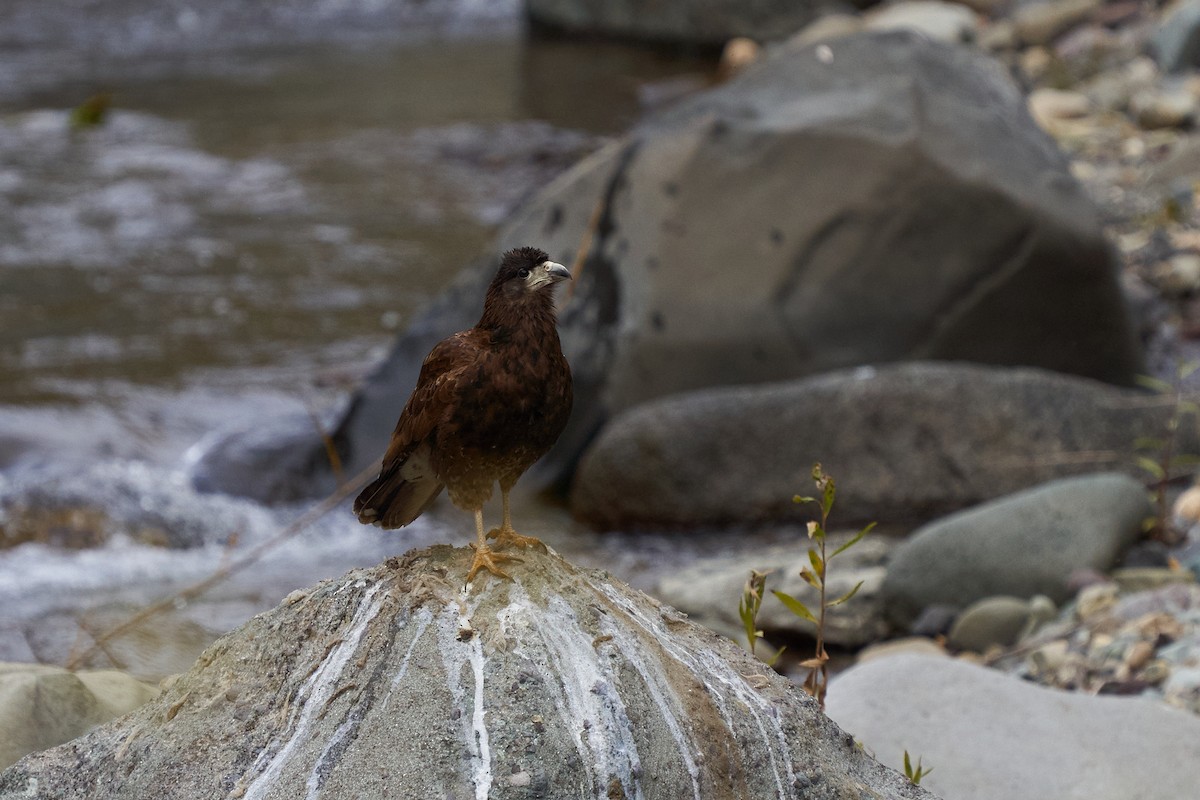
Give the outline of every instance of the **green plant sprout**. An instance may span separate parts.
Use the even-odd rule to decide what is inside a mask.
[[[903,761],[904,773],[909,782],[915,785],[920,785],[921,779],[933,771],[933,767],[927,768],[923,768],[920,757],[918,757],[915,767],[912,764],[909,753],[906,749],[903,754]]]
[[[825,628],[827,611],[850,600],[862,586],[862,580],[840,597],[831,601],[827,600],[827,574],[830,560],[857,544],[876,524],[872,522],[827,556],[827,531],[828,521],[836,496],[835,480],[823,471],[821,463],[813,465],[812,477],[820,494],[819,498],[796,495],[792,501],[798,503],[818,503],[820,520],[809,521],[807,528],[809,538],[813,543],[808,552],[811,569],[807,566],[801,569],[800,576],[819,593],[816,614],[799,600],[781,591],[773,590],[773,594],[794,614],[813,623],[816,629],[815,656],[800,662],[801,667],[809,669],[809,674],[803,685],[824,710],[828,679],[828,654],[825,647]]]
[[[743,592],[739,605],[739,616],[743,624],[749,648],[752,655],[756,655],[756,646],[759,640],[763,638],[764,632],[757,627],[757,617],[760,610],[764,592],[766,579],[769,573],[751,570],[750,575],[744,587]],[[781,646],[771,658],[766,661],[767,665],[773,667],[787,648]]]

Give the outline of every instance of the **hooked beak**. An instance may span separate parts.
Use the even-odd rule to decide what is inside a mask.
[[[564,266],[555,262],[547,261],[541,265],[546,271],[547,276],[551,281],[556,282],[563,280],[568,280],[572,277],[570,271]]]

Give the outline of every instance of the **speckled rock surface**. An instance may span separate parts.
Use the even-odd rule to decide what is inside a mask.
[[[795,687],[723,639],[602,573],[578,571],[556,556],[529,553],[511,583],[489,580],[461,588],[471,551],[441,546],[316,585],[222,638],[155,702],[74,742],[26,758],[0,776],[0,798],[245,798],[563,798],[923,798],[931,796],[871,759]]]

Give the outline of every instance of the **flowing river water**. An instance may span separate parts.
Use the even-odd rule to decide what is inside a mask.
[[[207,576],[286,526],[305,507],[267,508],[242,499],[194,493],[185,473],[190,449],[207,434],[273,414],[306,410],[316,415],[338,402],[386,351],[396,331],[464,266],[488,249],[497,225],[528,193],[637,119],[648,97],[704,80],[708,63],[607,44],[547,42],[524,35],[512,9],[473,25],[417,25],[403,36],[293,37],[282,43],[242,37],[231,50],[165,55],[148,46],[130,55],[81,56],[70,22],[39,27],[39,5],[22,0],[0,14],[21,45],[0,53],[0,534],[0,659],[63,663],[86,649],[92,637],[146,604]],[[463,544],[471,534],[470,517],[444,509],[393,535],[363,527],[340,508],[229,580],[79,663],[121,666],[150,677],[180,669],[213,637],[307,583],[435,541]],[[566,553],[635,577],[680,557],[670,538],[592,535],[572,527],[563,511],[545,507],[528,511],[525,533],[541,534]],[[100,92],[112,93],[104,123],[86,129],[72,125],[71,109]],[[176,3],[172,29],[205,24],[209,18]],[[138,17],[119,31],[155,30],[156,18]]]

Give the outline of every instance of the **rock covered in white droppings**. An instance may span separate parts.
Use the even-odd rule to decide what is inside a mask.
[[[813,701],[729,642],[687,621],[683,616],[601,573],[578,571],[554,555],[528,553],[513,569],[514,583],[487,579],[462,588],[471,551],[437,547],[317,585],[307,594],[256,618],[219,641],[157,701],[72,743],[26,758],[0,777],[0,798],[235,797],[262,800],[277,798],[598,798],[921,798],[929,795],[876,763],[816,709]]]

